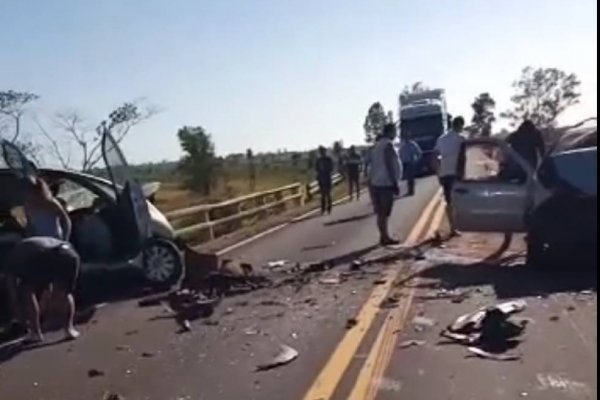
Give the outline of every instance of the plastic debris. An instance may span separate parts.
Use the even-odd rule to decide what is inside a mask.
[[[341,279],[339,275],[335,276],[330,276],[322,277],[319,279],[319,283],[325,285],[337,285],[341,283]]]
[[[468,347],[467,350],[473,355],[477,357],[485,359],[489,359],[499,361],[516,361],[521,359],[521,355],[511,354],[501,354],[493,353],[489,352],[477,347]]]
[[[286,260],[282,260],[271,261],[267,263],[266,267],[270,269],[273,269],[282,268],[286,266],[286,264],[290,261]]]
[[[412,323],[417,329],[430,328],[436,325],[436,321],[432,319],[426,317],[420,316],[415,316],[412,321]]]
[[[520,300],[500,304],[480,309],[472,313],[463,315],[458,318],[441,333],[442,337],[449,339],[453,342],[468,346],[468,351],[477,357],[504,361],[519,360],[520,356],[503,354],[510,348],[516,347],[520,341],[514,340],[522,334],[528,322],[527,320],[522,320],[517,323],[509,319],[511,315],[525,309],[526,305],[524,301]]]
[[[426,343],[426,341],[422,340],[408,340],[399,344],[399,347],[403,349],[415,346],[418,347],[424,346]]]
[[[256,368],[257,371],[266,371],[272,369],[289,364],[296,359],[299,355],[298,351],[291,347],[286,345],[281,345],[279,353],[271,360],[266,363],[258,365]]]

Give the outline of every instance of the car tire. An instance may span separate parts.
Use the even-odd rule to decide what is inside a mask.
[[[179,250],[173,242],[164,239],[152,238],[146,245],[143,251],[143,275],[146,282],[150,285],[155,287],[166,288],[176,285],[181,281],[184,269],[184,264],[182,256]]]

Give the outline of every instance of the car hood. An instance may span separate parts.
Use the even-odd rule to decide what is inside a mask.
[[[567,151],[554,154],[546,161],[540,170],[541,175],[545,178],[544,184],[552,188],[560,188],[573,190],[578,192],[583,195],[593,196],[597,196],[597,147]]]

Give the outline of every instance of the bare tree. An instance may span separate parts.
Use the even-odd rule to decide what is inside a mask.
[[[38,128],[49,144],[49,150],[56,159],[65,169],[76,168],[82,171],[88,171],[94,168],[102,160],[101,147],[102,132],[104,128],[110,129],[117,143],[121,143],[133,127],[155,115],[159,111],[154,107],[141,108],[131,101],[122,105],[111,112],[107,120],[101,122],[96,129],[92,128],[80,114],[75,111],[69,111],[55,114],[54,122],[59,132],[54,135],[49,132],[38,122]],[[75,163],[71,155],[72,146],[76,146],[78,155]]]
[[[0,132],[8,130],[9,123],[13,125],[13,132],[9,140],[13,143],[17,142],[22,132],[21,127],[22,118],[26,111],[28,104],[38,99],[39,95],[28,92],[19,92],[11,90],[6,91],[0,91],[0,119],[7,118],[9,122],[4,122],[1,126]]]

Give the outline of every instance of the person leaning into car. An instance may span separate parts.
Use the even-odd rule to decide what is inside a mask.
[[[75,340],[79,335],[74,326],[75,304],[73,294],[80,267],[80,258],[68,241],[71,234],[71,222],[66,211],[54,197],[45,182],[39,178],[25,179],[26,192],[25,211],[27,219],[26,231],[28,237],[19,242],[7,257],[4,273],[7,277],[9,295],[14,315],[27,325],[28,334],[27,341],[38,342],[43,340],[40,322],[40,311],[52,290],[62,299],[68,314],[64,329],[66,338]],[[18,298],[23,298],[26,303],[22,313]],[[41,293],[41,301],[36,297]]]

